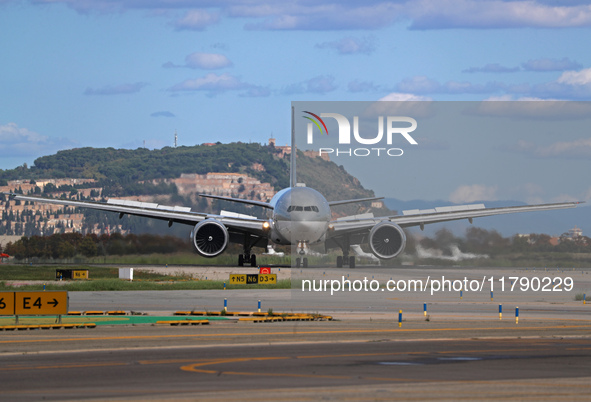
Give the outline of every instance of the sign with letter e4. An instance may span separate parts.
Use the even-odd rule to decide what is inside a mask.
[[[15,292],[15,301],[14,305],[15,309],[14,315],[66,315],[68,312],[68,291],[42,291],[40,292]]]

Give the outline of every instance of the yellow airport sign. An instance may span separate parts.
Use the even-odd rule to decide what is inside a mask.
[[[41,291],[39,292],[15,292],[14,313],[16,315],[66,315],[68,312],[68,291]]]
[[[16,292],[0,292],[0,315],[14,315],[14,293]]]
[[[232,285],[237,285],[260,284],[277,284],[277,274],[231,274],[229,282]]]
[[[72,279],[85,279],[85,280],[89,279],[89,271],[87,270],[73,270],[72,273]]]

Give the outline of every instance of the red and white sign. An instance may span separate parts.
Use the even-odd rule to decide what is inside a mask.
[[[271,274],[271,268],[269,267],[260,267],[259,274]]]

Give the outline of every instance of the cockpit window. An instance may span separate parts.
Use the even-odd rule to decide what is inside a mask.
[[[287,210],[287,212],[298,211],[319,212],[319,208],[316,206],[289,206]]]

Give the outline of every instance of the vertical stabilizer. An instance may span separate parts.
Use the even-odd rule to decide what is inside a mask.
[[[290,171],[290,187],[296,187],[297,183],[296,176],[296,161],[297,151],[295,135],[294,107],[292,105],[291,116],[291,148]]]

